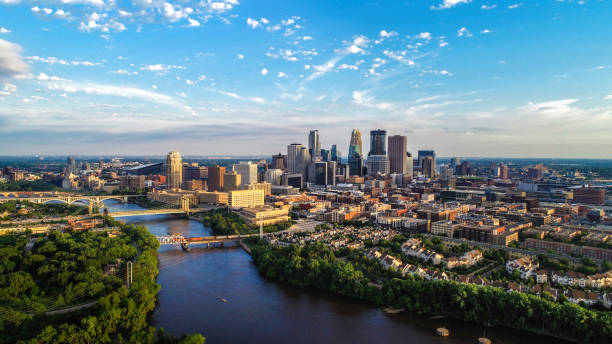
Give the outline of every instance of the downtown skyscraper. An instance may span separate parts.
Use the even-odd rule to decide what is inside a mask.
[[[361,176],[363,173],[363,164],[362,145],[362,141],[360,131],[357,129],[353,129],[350,140],[348,157],[349,163],[349,174]]]
[[[318,130],[311,130],[309,134],[308,145],[308,149],[311,156],[313,158],[321,156],[321,147]]]
[[[388,137],[388,149],[389,167],[390,173],[398,173],[403,174],[407,173],[407,137],[399,135],[393,135]]]
[[[181,189],[182,183],[182,158],[179,152],[173,151],[168,154],[166,160],[167,185],[169,190],[177,190]]]

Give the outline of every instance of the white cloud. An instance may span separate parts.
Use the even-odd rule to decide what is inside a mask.
[[[25,58],[28,60],[33,61],[50,64],[52,65],[56,64],[63,65],[86,66],[97,66],[102,64],[98,62],[82,61],[69,61],[61,59],[54,57],[45,57],[47,58],[36,56],[30,56]]]
[[[0,34],[7,34],[12,32],[11,30],[7,29],[4,27],[0,27]]]
[[[449,44],[445,41],[440,41],[439,43],[439,47],[444,47],[448,45]]]
[[[335,52],[341,54],[364,54],[365,52],[363,48],[367,47],[370,40],[366,36],[362,35],[358,35],[354,37],[353,41],[348,42],[344,42],[346,46],[344,49],[336,49]]]
[[[303,35],[302,40],[312,40],[312,37],[310,36],[304,36]]]
[[[87,83],[86,84],[69,82],[49,82],[47,86],[49,90],[58,91],[62,91],[68,93],[83,93],[92,95],[109,96],[129,98],[136,98],[146,100],[151,102],[169,105],[176,105],[176,101],[170,96],[158,93],[131,87],[118,86],[110,85]]]
[[[389,31],[389,32],[385,30],[381,30],[379,33],[379,36],[382,38],[387,38],[395,36],[397,36],[398,33],[394,31]]]
[[[482,5],[481,8],[483,10],[491,10],[497,7],[497,5],[495,4],[491,5]]]
[[[260,22],[267,25],[268,23],[269,25],[269,20],[263,17],[261,19],[260,17]]]
[[[465,27],[461,27],[457,32],[457,36],[460,37],[471,37],[472,35],[470,31]]]
[[[121,75],[138,75],[138,73],[137,71],[131,72],[127,70],[119,69],[117,70],[115,70],[111,73]]]
[[[189,23],[189,26],[192,27],[198,27],[200,26],[200,22],[191,18],[187,18]]]
[[[44,73],[40,73],[37,78],[38,80],[43,81],[65,81],[65,79],[57,77],[58,76],[48,76],[48,75]]]
[[[432,39],[432,37],[430,33],[428,32],[421,32],[421,33],[415,36],[415,38],[418,38],[428,40]]]
[[[244,59],[244,55],[239,53],[237,55],[238,60],[240,60]]]
[[[22,48],[17,44],[4,40],[0,39],[0,79],[24,77],[29,71],[29,65],[23,61],[21,54]]]
[[[225,11],[230,9],[233,7],[232,4],[224,2],[213,2],[211,3],[211,7],[213,10],[220,11]]]
[[[264,69],[261,69],[260,73],[265,76],[266,75],[268,74],[268,70],[266,68],[262,68]]]
[[[283,26],[287,26],[293,24],[295,22],[294,19],[285,19],[287,20],[282,20],[281,23]]]
[[[282,78],[286,78],[289,76],[283,72],[278,72],[277,77]]]
[[[22,1],[20,0],[0,0],[0,4],[5,4],[9,5],[18,4]]]
[[[469,3],[472,1],[470,0],[442,0],[444,1],[437,6],[431,6],[431,9],[446,9],[454,7],[460,4],[464,4]]]
[[[606,100],[612,100],[612,94],[608,95],[603,98]]]
[[[160,73],[165,73],[173,69],[177,69],[181,70],[186,68],[183,66],[173,65],[155,64],[153,65],[147,65],[140,68],[140,70],[153,72]]]
[[[339,64],[338,69],[343,70],[357,70],[359,69],[358,65],[354,65],[344,64],[344,63],[340,65]]]
[[[533,113],[537,113],[542,115],[549,116],[553,117],[572,113],[574,109],[570,106],[578,101],[578,99],[564,99],[560,100],[536,103],[530,102],[525,106],[521,108],[523,110],[527,112]]]
[[[481,30],[480,33],[483,34],[487,34],[492,32],[488,29],[483,29],[485,30]]]
[[[509,9],[515,9],[520,7],[520,5],[521,7],[523,3],[515,3],[517,4],[513,4],[506,7]]]
[[[393,110],[393,104],[386,102],[376,102],[375,98],[370,96],[369,98],[367,95],[368,91],[354,91],[352,94],[352,102],[358,105],[379,110]]]
[[[203,74],[199,76],[197,80],[199,81],[203,81],[207,79],[207,76]]]
[[[260,27],[260,22],[256,20],[251,18],[247,18],[247,24],[253,28],[253,29],[258,27],[259,25]]]

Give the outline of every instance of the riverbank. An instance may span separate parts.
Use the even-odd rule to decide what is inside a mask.
[[[371,286],[367,271],[356,270],[351,263],[342,261],[336,258],[333,251],[325,246],[318,244],[301,247],[274,248],[260,242],[251,246],[253,261],[262,275],[273,280],[303,287],[312,287],[356,299],[374,303],[380,306],[396,309],[405,308],[410,314],[441,315],[486,326],[500,326],[578,342],[607,343],[612,333],[612,320],[609,313],[596,312],[570,303],[558,303],[546,300],[536,296],[517,293],[508,293],[498,288],[488,287],[481,287],[449,281],[426,281],[419,277],[397,278],[386,278],[381,289]]]

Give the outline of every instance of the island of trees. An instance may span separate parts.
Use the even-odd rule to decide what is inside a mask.
[[[0,334],[0,343],[183,343],[204,343],[202,335],[189,335],[179,338],[169,336],[149,325],[149,318],[155,307],[156,297],[160,287],[155,281],[158,274],[157,251],[159,244],[155,237],[143,226],[127,225],[105,218],[107,226],[118,227],[118,231],[111,233],[105,231],[51,232],[47,236],[33,239],[29,233],[4,235],[0,241]],[[128,260],[133,262],[133,278],[130,287],[126,287],[126,268]]]
[[[590,310],[562,299],[556,302],[551,298],[515,292],[507,292],[499,288],[460,283],[453,281],[427,281],[418,276],[403,277],[398,273],[385,269],[375,261],[370,260],[353,250],[334,251],[321,243],[317,243],[281,248],[271,246],[255,238],[251,248],[253,261],[262,275],[268,278],[297,286],[317,288],[341,295],[374,303],[378,305],[403,309],[416,314],[441,315],[489,326],[502,326],[561,338],[582,343],[609,343],[612,336],[612,316],[609,312]]]

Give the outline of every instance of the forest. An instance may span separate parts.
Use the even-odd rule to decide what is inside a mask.
[[[502,326],[556,337],[583,343],[608,343],[612,335],[612,316],[610,312],[594,311],[566,301],[555,302],[552,298],[514,292],[509,293],[499,288],[478,286],[450,281],[428,281],[416,276],[401,278],[399,274],[376,268],[360,259],[354,268],[353,263],[337,258],[334,251],[320,243],[310,244],[301,247],[275,248],[255,239],[252,248],[253,261],[263,276],[281,282],[303,287],[312,287],[328,291],[332,293],[370,302],[378,305],[404,309],[410,313],[446,316],[487,326]]]
[[[155,237],[143,226],[127,225],[105,218],[107,226],[120,227],[119,235],[112,237],[105,232],[51,232],[46,238],[36,241],[28,253],[26,247],[29,239],[26,234],[12,234],[0,242],[0,331],[0,343],[204,343],[204,338],[198,334],[175,338],[149,325],[149,317],[155,307],[156,297],[160,287],[156,282],[158,271],[157,251],[159,244]],[[44,314],[49,311],[56,311],[88,302],[94,306],[61,314]],[[126,261],[133,261],[133,279],[130,288],[126,287]]]

